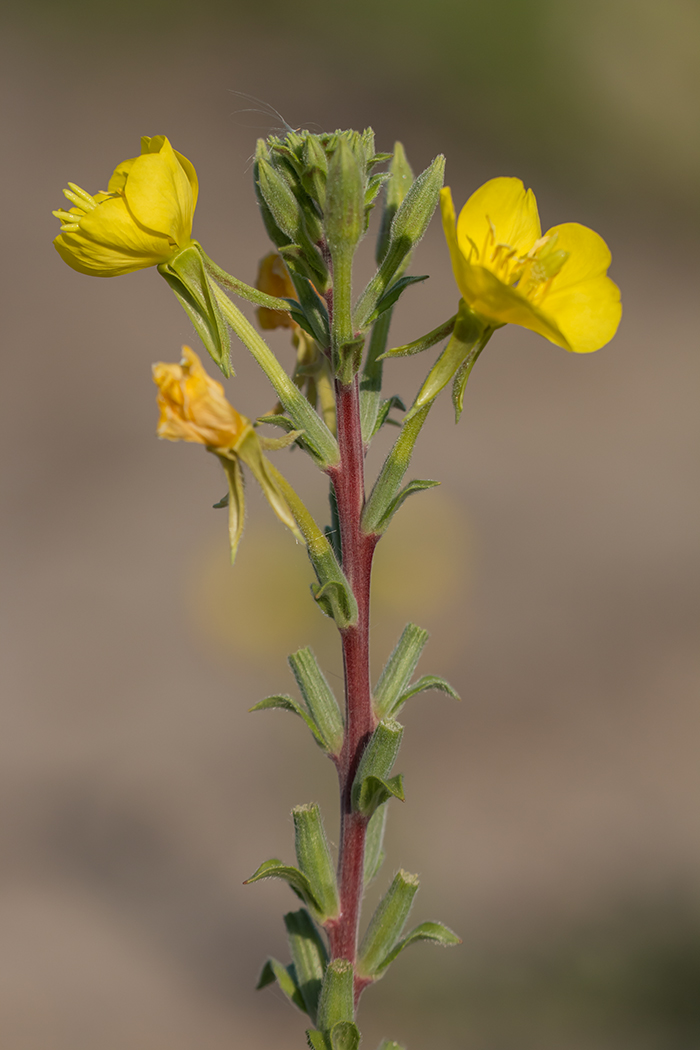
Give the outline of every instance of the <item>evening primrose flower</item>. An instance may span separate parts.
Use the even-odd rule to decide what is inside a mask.
[[[158,388],[158,404],[160,411],[157,432],[159,437],[174,441],[181,440],[202,444],[219,458],[228,478],[229,535],[233,562],[243,530],[245,505],[242,463],[247,466],[258,482],[277,517],[303,542],[294,517],[280,486],[279,476],[263,454],[263,450],[285,447],[296,439],[298,432],[293,432],[284,438],[275,440],[259,438],[249,419],[239,413],[227,400],[222,385],[209,376],[196,353],[185,345],[180,363],[158,363],[153,366],[153,378]]]
[[[115,276],[167,262],[178,252],[191,244],[192,221],[198,193],[197,175],[191,162],[174,150],[166,136],[142,137],[140,156],[125,160],[114,171],[106,191],[91,195],[73,183],[63,193],[74,206],[68,210],[60,209],[52,213],[62,221],[61,233],[54,239],[54,246],[63,260],[78,272],[101,277]]]
[[[442,219],[456,282],[466,305],[492,328],[511,322],[534,331],[567,350],[582,353],[598,350],[613,338],[621,317],[620,290],[606,274],[611,261],[611,253],[601,236],[577,222],[555,226],[542,235],[535,195],[517,178],[494,178],[482,186],[468,200],[456,220],[450,188],[441,190]]]

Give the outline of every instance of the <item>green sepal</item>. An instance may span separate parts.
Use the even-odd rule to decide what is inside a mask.
[[[326,154],[316,135],[308,134],[305,140],[303,150],[303,156],[305,163],[300,176],[303,187],[312,199],[318,204],[322,211],[325,207],[326,197],[326,183],[328,171],[328,162]]]
[[[383,848],[383,843],[388,810],[386,805],[379,805],[369,821],[366,832],[363,877],[363,884],[366,888],[378,873],[385,859],[386,854]]]
[[[307,1013],[306,1005],[297,982],[294,964],[286,967],[277,960],[271,957],[266,961],[255,989],[260,990],[265,987],[276,982],[289,1001],[303,1013]]]
[[[400,697],[406,689],[414,672],[429,636],[428,631],[409,622],[404,629],[381,674],[374,691],[374,710],[377,718],[382,719],[391,716]]]
[[[391,177],[387,189],[376,250],[376,260],[379,265],[383,261],[389,242],[391,225],[397,210],[411,186],[414,180],[413,172],[407,159],[402,142],[396,141],[389,169]]]
[[[344,732],[343,720],[337,701],[310,648],[306,647],[288,656],[288,662],[296,680],[312,719],[317,727],[327,751],[334,755],[338,755],[342,747]]]
[[[460,306],[452,335],[448,343],[429,372],[406,418],[410,419],[423,408],[434,400],[460,369],[471,360],[472,365],[480,353],[491,331],[480,318],[479,319],[461,299]],[[471,365],[464,379],[465,384]]]
[[[330,1043],[332,1050],[358,1050],[361,1038],[360,1033],[357,1027],[353,1022],[347,1021],[342,1021],[334,1025],[330,1032]]]
[[[352,963],[345,959],[334,959],[327,967],[319,1000],[317,1022],[318,1027],[328,1037],[336,1025],[343,1022],[354,1023],[354,972]]]
[[[485,344],[483,339],[478,346],[466,359],[458,369],[454,378],[452,390],[452,400],[455,412],[455,423],[458,423],[463,410],[463,405],[464,395],[468,379],[475,364]]]
[[[403,950],[411,944],[420,941],[429,941],[442,946],[454,946],[462,943],[461,939],[451,930],[441,923],[425,922],[417,926],[392,949],[384,959],[376,973],[377,977],[381,976],[387,968]]]
[[[315,1023],[320,993],[325,972],[328,962],[326,948],[310,915],[305,908],[298,911],[287,913],[284,918],[297,985],[310,1019]]]
[[[395,277],[423,236],[437,205],[444,178],[445,157],[440,154],[426,170],[416,178],[396,211],[391,225],[388,248],[376,273],[359,298],[354,314],[354,324],[357,329],[363,329],[372,315],[379,301],[392,283]]]
[[[283,864],[279,859],[273,858],[261,864],[254,874],[245,881],[244,886],[269,878],[278,878],[284,880],[301,900],[315,912],[320,912],[321,906],[315,895],[308,877],[296,867]]]
[[[461,700],[460,696],[448,682],[441,676],[427,675],[422,677],[399,697],[390,713],[393,715],[399,710],[408,699],[422,692],[433,690],[439,691],[445,693],[455,700]]]
[[[226,377],[233,375],[230,357],[230,337],[227,323],[221,312],[214,290],[207,275],[202,257],[196,246],[189,246],[158,267],[158,272],[164,277],[187,314],[198,336],[212,358]]]
[[[410,356],[420,353],[430,348],[451,335],[454,329],[458,314],[455,315],[422,337],[412,342],[389,350],[382,354],[381,360],[387,359]]]
[[[401,425],[399,422],[388,418],[388,414],[393,408],[397,408],[405,413],[406,408],[404,403],[400,397],[394,395],[386,399],[381,400],[372,432],[370,438],[374,436],[381,428],[385,423],[397,426]]]
[[[383,968],[384,961],[396,946],[402,933],[419,886],[419,877],[400,870],[395,876],[389,889],[380,902],[371,919],[359,949],[357,968],[358,976],[374,978]]]
[[[324,613],[335,621],[339,628],[343,629],[355,623],[358,615],[357,604],[344,576],[341,578],[326,578],[323,583],[311,584],[311,591],[314,598]],[[314,561],[314,566],[320,577],[319,569]],[[333,554],[333,560],[337,567],[337,562]]]
[[[315,722],[299,703],[293,698],[287,695],[277,694],[268,697],[260,701],[250,708],[250,712],[271,709],[288,710],[298,715],[306,724],[318,744],[324,751],[328,750],[326,743]]]
[[[372,816],[378,806],[393,796],[403,800],[403,790],[400,776],[388,778],[399,750],[403,733],[403,727],[393,719],[386,719],[379,722],[362,755],[352,786],[352,800],[353,808],[368,817]]]
[[[367,325],[371,324],[383,313],[388,309],[393,307],[405,290],[411,285],[422,282],[428,279],[429,275],[410,275],[405,276],[394,282],[378,301],[372,314],[367,320]]]
[[[237,457],[232,459],[228,457],[218,456],[226,474],[228,485],[228,527],[231,565],[234,564],[238,548],[243,532],[245,521],[245,492],[243,474],[240,463]]]
[[[328,1044],[323,1033],[318,1030],[307,1030],[306,1034],[309,1050],[329,1050]]]
[[[374,531],[380,534],[386,530],[393,517],[401,506],[409,496],[417,492],[426,490],[440,485],[440,481],[428,480],[414,479],[405,486],[399,492],[389,503],[383,515],[376,525]]]
[[[288,301],[268,294],[243,282],[225,271],[208,256],[199,243],[195,241],[193,243],[197,248],[202,258],[206,272],[221,285],[245,300],[257,306],[272,310],[289,311]]]
[[[295,849],[299,868],[309,883],[316,902],[312,907],[320,922],[337,917],[339,910],[339,899],[335,869],[331,856],[328,842],[321,818],[319,806],[315,804],[296,806],[292,811],[295,830]]]

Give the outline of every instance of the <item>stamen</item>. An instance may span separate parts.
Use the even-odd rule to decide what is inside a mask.
[[[84,206],[91,210],[96,207],[96,202],[93,196],[92,196],[76,184],[69,182],[68,184],[73,194],[77,195],[83,203]],[[70,199],[75,201],[75,203],[81,203],[75,197],[66,190],[63,190],[64,194]]]

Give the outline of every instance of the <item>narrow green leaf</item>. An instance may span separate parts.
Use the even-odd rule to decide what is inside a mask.
[[[295,893],[310,907],[315,911],[321,912],[321,906],[312,888],[309,878],[301,871],[295,867],[283,864],[280,860],[273,858],[263,863],[252,876],[245,880],[245,885],[269,878],[278,878],[287,882]]]
[[[452,335],[457,318],[457,314],[422,337],[410,343],[392,349],[382,354],[382,360],[392,358],[411,356],[426,350]]]
[[[313,735],[320,747],[327,751],[326,741],[313,720],[300,704],[293,697],[278,694],[270,696],[259,702],[249,709],[251,712],[270,709],[280,709],[293,712],[303,720]]]
[[[395,395],[381,401],[371,436],[372,438],[386,422],[399,426],[401,424],[388,418],[388,414],[393,408],[397,408],[402,411],[407,411],[402,399]]]
[[[339,914],[339,901],[335,869],[321,818],[319,806],[315,804],[296,806],[292,811],[295,829],[295,847],[297,859],[300,868],[312,888],[313,896],[318,903],[312,906],[318,914],[322,922]]]
[[[318,1006],[318,1027],[325,1033],[330,1034],[336,1024],[342,1022],[354,1022],[354,973],[352,964],[346,959],[334,959],[327,967]]]
[[[448,682],[440,676],[427,675],[422,677],[407,690],[402,693],[389,713],[392,715],[396,714],[406,701],[415,695],[425,691],[434,690],[445,693],[456,700],[460,700],[460,696]]]
[[[409,466],[414,446],[431,406],[431,401],[417,412],[412,411],[403,421],[401,432],[385,461],[369,496],[362,517],[362,528],[366,534],[376,534],[380,531],[379,524],[384,518],[398,492],[402,480]]]
[[[367,324],[371,324],[383,313],[388,309],[394,306],[405,290],[413,284],[420,283],[428,279],[429,275],[410,275],[402,277],[391,285],[378,301],[373,312],[367,320]]]
[[[388,810],[386,805],[379,805],[369,821],[366,832],[363,879],[364,887],[368,886],[378,873],[385,859],[385,852],[383,848],[383,843]]]
[[[377,524],[375,531],[381,533],[385,531],[398,510],[409,496],[417,492],[426,490],[440,485],[440,481],[428,480],[414,479],[401,489],[397,495],[390,501],[384,514]]]
[[[401,870],[395,876],[389,889],[380,902],[372,917],[359,949],[357,971],[360,976],[374,977],[383,967],[383,961],[392,951],[400,938],[420,883],[418,877]]]
[[[307,647],[289,656],[288,661],[310,714],[320,733],[327,751],[334,755],[339,754],[342,747],[344,732],[343,720],[336,699],[311,650]]]
[[[306,1005],[297,984],[294,966],[286,967],[275,959],[270,957],[263,968],[255,990],[259,990],[276,981],[288,1000],[302,1012],[307,1013]]]
[[[400,953],[411,944],[420,941],[430,941],[441,946],[453,946],[462,943],[461,939],[451,930],[441,923],[425,922],[415,928],[395,946],[391,952],[385,957],[377,971],[377,976],[381,975]]]
[[[385,779],[372,774],[365,777],[362,782],[357,798],[357,809],[365,815],[370,816],[375,812],[377,808],[393,797],[401,801],[405,801],[403,786],[403,779],[401,774]]]
[[[387,343],[392,313],[390,309],[380,315],[373,325],[360,383],[360,406],[363,444],[368,445],[377,428],[376,422],[381,400],[383,363],[381,359]]]
[[[308,1013],[315,1024],[320,993],[324,975],[328,960],[325,946],[311,917],[305,908],[285,915],[284,920],[289,942],[298,987]]]
[[[399,750],[403,733],[403,727],[393,719],[387,719],[380,722],[374,732],[361,758],[352,787],[352,800],[354,808],[370,818],[378,806],[393,796],[403,800],[403,793],[401,777],[388,778]]]
[[[379,720],[390,716],[399,697],[404,691],[414,672],[429,636],[429,632],[410,622],[405,627],[397,644],[391,654],[374,690],[374,710]]]

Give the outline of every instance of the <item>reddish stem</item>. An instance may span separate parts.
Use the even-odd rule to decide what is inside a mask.
[[[355,963],[360,912],[363,889],[364,852],[367,819],[352,811],[351,798],[352,783],[363,751],[376,725],[372,704],[369,662],[369,607],[372,558],[378,536],[364,534],[360,526],[364,501],[364,451],[361,431],[358,378],[350,385],[336,384],[338,441],[340,452],[340,464],[328,471],[334,486],[338,509],[344,571],[352,588],[358,607],[358,620],[356,625],[341,631],[344,663],[346,714],[344,744],[338,763],[341,803],[341,818],[338,875],[341,914],[328,928],[332,958],[343,958]]]

